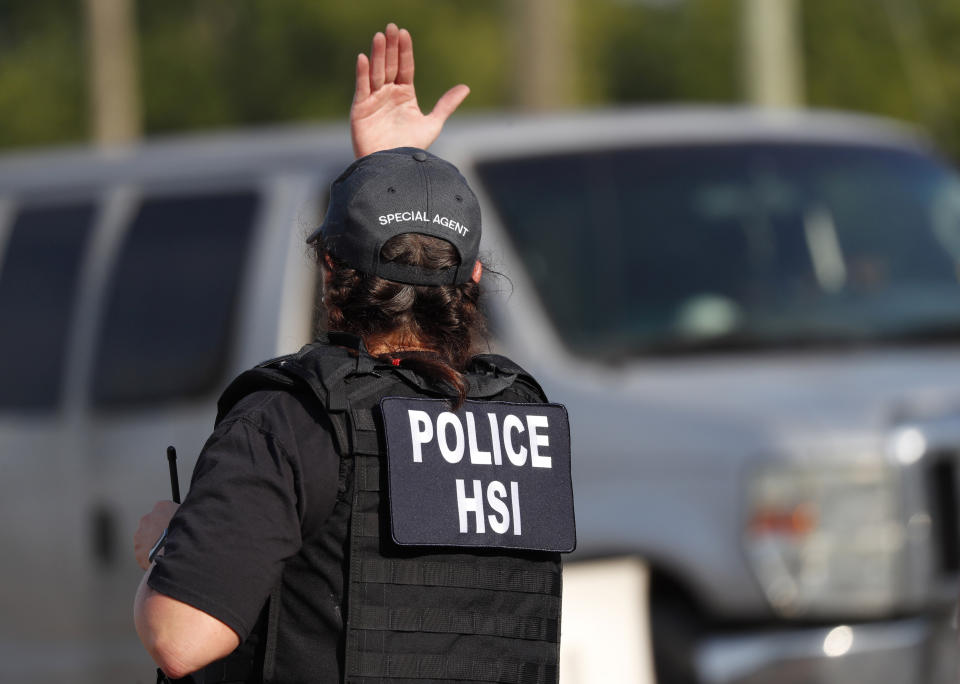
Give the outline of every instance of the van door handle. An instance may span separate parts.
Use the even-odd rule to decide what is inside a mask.
[[[91,549],[95,562],[102,567],[107,567],[115,564],[117,559],[117,518],[113,511],[104,504],[95,504],[90,513],[90,527]]]

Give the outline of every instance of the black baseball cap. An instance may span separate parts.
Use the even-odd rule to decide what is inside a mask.
[[[454,165],[422,149],[405,147],[377,152],[356,160],[332,183],[328,210],[322,224],[306,241],[313,242],[322,236],[325,249],[352,267],[363,272],[406,284],[425,285],[461,284],[470,280],[478,254],[481,231],[480,207],[475,195]],[[430,269],[381,260],[380,249],[392,237],[407,233],[416,233],[440,238],[453,244],[460,257],[460,266],[444,269]]]

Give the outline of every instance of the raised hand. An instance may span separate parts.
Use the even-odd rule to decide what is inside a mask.
[[[360,157],[380,150],[406,146],[426,148],[437,138],[446,120],[469,94],[469,88],[462,84],[453,87],[442,96],[429,114],[423,114],[418,104],[414,86],[414,60],[412,39],[409,32],[390,22],[385,32],[377,32],[373,38],[370,57],[361,53],[357,59],[355,92],[350,114],[352,143],[355,156]]]

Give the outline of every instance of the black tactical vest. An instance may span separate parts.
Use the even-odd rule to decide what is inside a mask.
[[[559,553],[547,552],[400,547],[392,541],[388,527],[386,475],[383,465],[384,440],[378,402],[386,395],[449,398],[449,394],[408,369],[381,364],[367,354],[356,337],[331,333],[330,343],[314,342],[294,354],[269,361],[237,377],[218,402],[218,422],[243,395],[262,389],[307,387],[324,406],[333,426],[334,440],[347,471],[352,507],[349,535],[349,575],[345,590],[345,633],[344,681],[350,684],[399,684],[428,681],[527,684],[546,684],[558,681],[559,635],[562,579]],[[546,401],[538,384],[518,366],[500,355],[475,356],[467,374],[470,399],[539,403]],[[272,681],[272,663],[276,647],[277,593],[271,599],[263,669],[265,681]]]

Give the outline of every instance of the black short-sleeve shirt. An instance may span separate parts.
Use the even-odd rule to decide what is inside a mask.
[[[147,582],[154,590],[198,608],[228,625],[244,641],[262,627],[262,612],[275,587],[280,586],[280,615],[277,640],[288,647],[277,650],[275,676],[282,682],[302,681],[297,673],[328,674],[333,682],[339,673],[346,539],[334,531],[346,525],[330,524],[334,519],[349,515],[349,504],[343,499],[344,479],[340,459],[332,442],[329,422],[319,402],[306,396],[280,391],[258,391],[242,399],[219,423],[200,454],[185,501],[170,523],[165,549]]]

